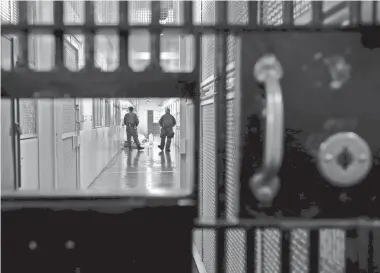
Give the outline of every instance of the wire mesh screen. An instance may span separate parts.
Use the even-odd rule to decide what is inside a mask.
[[[204,81],[209,78],[214,76],[215,68],[215,35],[202,35],[201,53],[201,57],[202,61],[201,66],[201,80]],[[200,1],[196,7],[197,7],[195,18],[199,18],[201,20],[196,22],[197,24],[206,25],[210,25],[215,24],[215,1]]]
[[[244,1],[232,1],[228,3],[228,21],[230,24],[239,25],[243,25],[248,23],[248,1],[246,0]],[[236,37],[232,35],[229,35],[227,42],[227,65],[233,66],[235,61],[236,41]]]
[[[139,24],[150,24],[152,17],[151,5],[151,1],[129,1],[130,13],[130,23]],[[180,20],[180,16],[178,16],[178,11],[179,1],[177,0],[175,1],[160,1],[160,24],[179,24]]]
[[[265,25],[279,25],[283,23],[283,13],[284,5],[285,1],[262,1],[260,11],[261,23]],[[311,8],[311,1],[293,1],[293,18],[296,19],[307,11]]]
[[[217,203],[216,194],[215,164],[214,160],[215,156],[214,141],[215,143],[214,123],[214,104],[209,104],[202,106],[202,140],[202,159],[203,163],[202,172],[203,177],[202,178],[202,218],[209,219],[216,219],[216,201]],[[215,230],[203,230],[203,238],[202,236],[203,244],[202,248],[203,256],[203,260],[207,273],[214,273],[216,262],[215,256],[216,250],[216,234]]]

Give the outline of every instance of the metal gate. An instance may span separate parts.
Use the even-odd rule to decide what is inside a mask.
[[[120,26],[97,26],[93,24],[92,4],[86,2],[86,22],[84,29],[90,35],[101,28],[115,28],[120,34],[120,69],[113,73],[103,73],[93,70],[93,44],[90,38],[86,54],[86,70],[65,79],[72,88],[67,93],[78,96],[123,96],[134,97],[161,95],[165,97],[176,97],[180,93],[195,100],[195,122],[202,122],[201,128],[195,127],[196,134],[195,164],[201,157],[201,168],[196,173],[199,177],[200,218],[195,227],[204,229],[196,239],[198,248],[201,240],[201,254],[208,273],[223,272],[226,265],[229,272],[314,272],[359,272],[365,270],[376,272],[373,261],[376,256],[374,238],[378,236],[379,222],[359,218],[364,213],[373,218],[379,217],[375,185],[379,175],[379,93],[375,91],[380,86],[376,72],[379,62],[379,13],[378,2],[373,1],[369,10],[360,2],[342,2],[326,7],[322,2],[294,1],[244,1],[232,4],[221,1],[205,1],[197,4],[206,15],[201,14],[201,26],[192,26],[193,4],[185,1],[184,26],[160,26],[160,3],[152,3],[151,24],[145,27],[151,31],[152,62],[146,71],[135,73],[130,71],[125,49],[128,31],[144,27],[127,25],[128,5],[120,1]],[[159,69],[159,34],[167,29],[185,30],[195,36],[197,57],[194,71],[189,73],[165,73]],[[372,160],[372,168],[366,172],[356,164],[357,170],[364,173],[362,181],[353,187],[346,186],[356,174],[349,176],[341,169],[334,169],[339,164],[332,160],[335,154],[328,153],[328,148],[335,149],[341,142],[354,143],[352,147],[363,153],[341,152],[345,162],[351,155],[357,162],[367,163]],[[47,85],[46,74],[28,73],[29,81],[17,82],[20,71],[5,73],[4,82],[14,86],[18,96],[29,95],[36,89]],[[227,84],[235,83],[235,105],[227,101]],[[241,15],[238,24],[230,20],[228,10]],[[21,26],[6,26],[5,31],[21,30],[26,18],[21,18]],[[227,79],[227,65],[235,66],[234,77]],[[55,29],[62,29],[60,17],[56,16]],[[199,102],[204,97],[212,96],[213,103]],[[26,92],[23,87],[34,80],[34,86]],[[233,125],[237,125],[235,143],[232,135]],[[356,245],[366,241],[370,242],[363,249]],[[77,26],[66,26],[65,30],[79,30]],[[38,26],[39,30],[48,31],[50,26]],[[58,2],[55,6],[58,15],[62,7]],[[54,71],[49,76],[61,79]],[[226,38],[231,33],[238,38]],[[345,252],[344,259],[337,254]],[[239,171],[237,180],[233,172]],[[212,34],[216,37],[201,37]],[[365,204],[369,211],[361,208]]]

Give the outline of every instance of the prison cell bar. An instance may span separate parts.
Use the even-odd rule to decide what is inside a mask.
[[[156,36],[163,30],[181,30],[187,33],[195,33],[196,39],[196,69],[200,64],[200,39],[199,34],[212,32],[218,35],[217,46],[219,53],[217,60],[217,88],[216,101],[218,105],[216,109],[216,133],[217,137],[216,148],[216,169],[218,188],[218,218],[224,216],[223,208],[225,203],[223,199],[224,193],[224,172],[225,164],[224,160],[225,150],[225,91],[225,68],[226,60],[224,43],[226,36],[225,31],[236,33],[248,30],[253,31],[262,30],[266,31],[275,30],[299,30],[303,31],[322,30],[321,22],[324,17],[322,13],[322,7],[320,2],[313,2],[312,7],[313,16],[312,25],[297,27],[293,25],[292,12],[292,2],[285,2],[284,6],[285,10],[284,24],[278,27],[257,25],[257,2],[251,1],[249,5],[249,23],[247,27],[235,26],[229,26],[225,21],[226,15],[219,19],[215,26],[194,27],[191,20],[185,20],[185,27],[169,26],[160,26],[158,22],[159,3],[153,4],[152,21],[151,26],[127,26],[128,7],[127,3],[121,4],[120,15],[120,22],[118,26],[120,43],[121,68],[127,67],[128,61],[128,35],[130,30],[137,29],[149,29],[152,35]],[[75,32],[84,29],[86,36],[86,69],[93,68],[94,52],[94,43],[93,38],[95,31],[103,29],[114,29],[114,26],[94,26],[93,5],[92,1],[87,1],[85,7],[86,18],[84,26],[64,26],[62,21],[63,15],[62,2],[55,2],[54,7],[55,21],[53,26],[46,26],[42,25],[28,26],[26,21],[26,1],[19,2],[20,10],[20,22],[17,26],[8,25],[3,27],[4,33],[17,31],[21,32],[20,47],[21,51],[18,67],[25,67],[28,59],[27,38],[30,31],[40,30],[49,32],[53,29],[56,42],[56,67],[63,63],[63,31]],[[326,227],[334,228],[363,227],[380,227],[378,222],[358,220],[313,220],[307,220],[303,222],[299,220],[292,220],[287,223],[285,219],[278,219],[278,223],[272,219],[266,222],[262,220],[254,222],[250,221],[245,225],[240,220],[238,224],[231,224],[218,222],[198,224],[198,227],[216,229],[218,239],[216,243],[218,260],[217,272],[223,272],[225,263],[224,252],[225,242],[224,233],[225,229],[240,226],[248,228],[247,233],[247,269],[252,268],[251,273],[255,269],[250,258],[254,256],[253,239],[254,227],[267,227],[275,226],[283,229],[290,228],[303,228],[312,229]],[[310,243],[310,272],[318,272],[319,256],[319,233],[311,230]],[[200,84],[198,79],[196,83],[195,108],[195,162],[197,167],[199,153],[199,117],[199,92]],[[159,61],[159,44],[157,37],[151,41],[152,55],[151,68],[156,69]],[[353,3],[351,7],[351,18],[354,25],[360,21],[360,5]],[[289,251],[282,251],[282,272],[289,272]],[[289,231],[283,231],[282,250],[289,250]],[[339,26],[324,26],[323,30],[327,31],[332,30],[355,30],[355,28],[343,28]],[[185,13],[189,19],[192,13],[191,2],[185,5]],[[218,11],[225,15],[227,5],[223,2],[218,5]],[[198,183],[198,171],[193,179]]]
[[[227,62],[226,51],[227,37],[225,32],[217,31],[216,33],[215,56],[216,75],[214,101],[215,144],[215,152],[214,154],[216,186],[215,196],[216,204],[216,217],[219,219],[225,219],[226,215],[225,212],[226,208],[225,204],[226,176],[226,136],[227,132],[226,121],[226,74]],[[226,268],[225,267],[227,262],[226,257],[226,243],[225,232],[220,231],[216,231],[216,256],[215,261],[217,261],[216,267],[217,273],[226,273]],[[225,24],[228,17],[226,1],[217,1],[215,4],[215,8],[216,24]]]

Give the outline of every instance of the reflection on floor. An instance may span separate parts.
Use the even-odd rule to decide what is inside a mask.
[[[180,167],[179,152],[173,144],[170,152],[162,152],[157,146],[159,142],[154,142],[153,145],[145,144],[145,150],[139,151],[135,149],[122,148],[122,150],[119,154],[107,167],[94,182],[90,187],[98,189],[117,189],[137,191],[141,192],[147,190],[157,189],[170,191],[180,189]]]

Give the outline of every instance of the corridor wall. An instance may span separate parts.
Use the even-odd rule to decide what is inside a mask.
[[[91,184],[113,158],[117,155],[121,148],[121,145],[124,141],[124,130],[120,122],[115,119],[115,122],[106,126],[104,120],[100,126],[93,127],[93,99],[83,99],[82,104],[83,117],[84,116],[82,129],[79,136],[80,140],[80,187],[84,189],[88,188]],[[119,100],[113,99],[108,101],[116,111],[121,111],[114,106],[119,105]],[[105,108],[105,102],[101,107]]]
[[[119,100],[102,100],[103,104],[93,108],[92,98],[87,103],[87,119],[80,113],[84,107],[80,99],[67,98],[63,99],[20,99],[21,141],[21,186],[20,190],[27,189],[41,189],[45,190],[87,188],[96,177],[119,151],[124,137],[120,122],[120,105]],[[52,37],[46,36],[34,36],[30,44],[29,65],[32,69],[43,70],[50,70],[53,64],[54,46]],[[84,46],[83,39],[78,36],[65,36],[64,58],[66,67],[71,70],[77,70],[84,66]],[[53,21],[53,2],[40,1],[31,1],[28,5],[28,17],[30,22],[48,23]],[[108,68],[108,62],[114,62],[115,53],[112,49],[111,41],[103,40],[98,49],[97,59],[102,61],[97,66],[104,70]],[[80,23],[83,11],[83,2],[75,1],[64,2],[66,14],[64,22]],[[2,5],[2,19],[14,22],[18,20],[18,11],[16,2],[12,0],[9,5]],[[14,41],[14,59],[17,60],[17,37],[13,37]],[[98,19],[104,19],[101,13],[105,11],[97,8]],[[93,126],[94,110],[97,114],[97,126]],[[7,123],[2,123],[2,131],[9,131]],[[9,57],[12,53],[11,47],[1,60],[5,55]],[[5,148],[2,156],[6,154]]]

